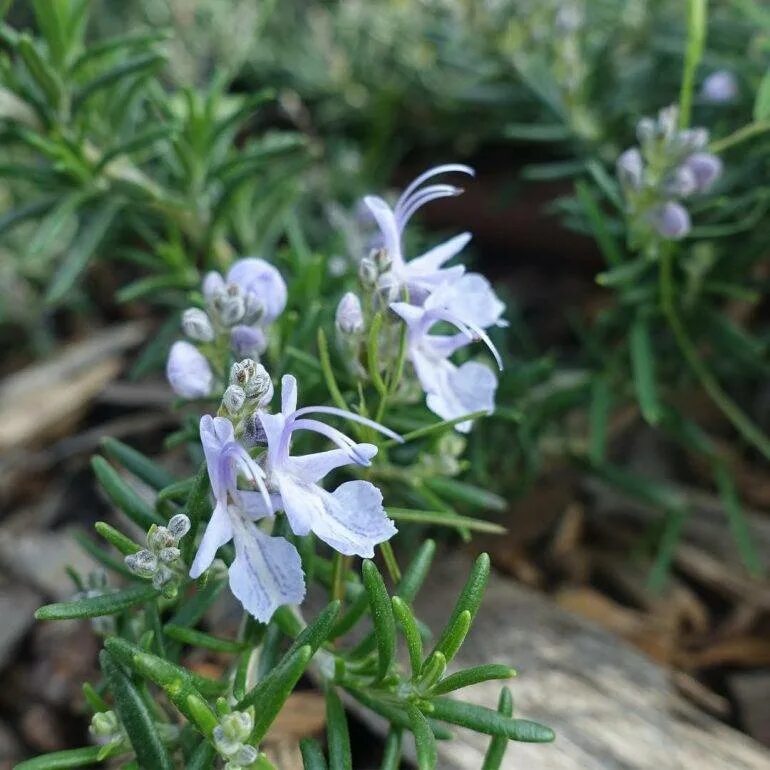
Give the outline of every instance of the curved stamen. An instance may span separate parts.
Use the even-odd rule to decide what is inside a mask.
[[[492,354],[501,372],[503,368],[502,360],[498,350],[487,334],[481,327],[474,323],[466,320],[460,319],[451,312],[441,309],[431,310],[429,315],[433,318],[446,321],[454,325],[464,333],[469,334],[470,338],[476,337],[485,343]],[[473,334],[468,333],[472,330]]]
[[[371,463],[370,459],[359,452],[355,443],[348,437],[340,431],[316,420],[304,420],[300,419],[292,423],[292,430],[308,430],[323,435],[334,443],[337,447],[345,452],[350,457],[352,461],[360,465],[368,467]]]
[[[237,443],[234,452],[239,468],[252,480],[259,491],[268,511],[274,515],[274,510],[270,496],[264,481],[265,475],[264,471],[255,462],[244,448]],[[237,493],[237,489],[233,490]]]
[[[434,200],[449,197],[455,197],[463,193],[463,188],[447,185],[434,185],[426,188],[416,193],[405,200],[403,206],[396,209],[395,213],[397,225],[400,233],[402,232],[409,220],[419,208]]]
[[[383,425],[377,422],[346,410],[328,406],[309,406],[298,409],[291,417],[295,418],[306,414],[315,413],[327,414],[337,416],[367,426],[400,443],[404,441],[400,435]]]
[[[468,174],[470,176],[475,176],[475,171],[469,166],[462,164],[442,164],[426,171],[421,174],[407,186],[399,198],[396,204],[396,210],[402,207],[405,200],[426,181],[432,177],[446,173],[455,172]]]

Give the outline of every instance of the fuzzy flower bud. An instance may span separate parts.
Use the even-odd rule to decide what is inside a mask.
[[[703,82],[701,89],[701,96],[704,100],[713,104],[726,104],[734,101],[738,95],[738,83],[733,73],[727,70],[718,70],[707,76]]]
[[[662,237],[673,240],[678,240],[684,238],[689,232],[691,228],[691,224],[689,214],[685,208],[680,204],[672,201],[668,201],[652,211],[651,216],[651,224]]]
[[[274,390],[270,376],[264,366],[248,358],[234,364],[231,369],[230,380],[231,384],[241,386],[247,398],[256,400],[259,407],[271,401]]]
[[[357,295],[352,292],[347,292],[341,299],[337,307],[335,318],[337,329],[344,334],[360,334],[364,329],[364,319],[361,304]]]
[[[184,514],[177,514],[169,520],[168,526],[151,526],[147,534],[147,548],[126,556],[124,562],[130,571],[146,580],[151,580],[153,587],[171,597],[176,593],[179,575],[185,566],[181,564],[181,552],[178,546],[180,540],[190,531],[190,519]]]
[[[229,770],[239,770],[247,767],[254,763],[258,757],[258,750],[247,743],[253,727],[253,715],[250,711],[237,711],[221,716],[218,725],[213,729],[212,737],[215,748],[219,754],[226,762],[225,767]]]
[[[620,182],[623,186],[633,189],[638,189],[641,187],[644,170],[644,163],[640,151],[635,147],[627,150],[620,155],[617,161],[616,168],[617,175]]]
[[[373,259],[367,257],[362,259],[359,265],[359,279],[362,285],[366,288],[372,288],[376,285],[379,273],[377,266]]]
[[[206,312],[198,308],[188,308],[182,315],[181,324],[184,334],[188,337],[196,341],[209,342],[213,340],[215,336],[214,329]]]
[[[259,416],[255,413],[246,418],[243,423],[243,442],[245,446],[250,447],[267,444],[267,436]]]
[[[243,407],[246,399],[246,394],[242,387],[238,385],[230,385],[225,391],[223,395],[222,402],[228,413],[232,416],[237,415]]]
[[[223,292],[218,293],[214,299],[213,305],[223,325],[230,327],[240,322],[244,317],[246,310],[246,303],[245,298],[238,286],[232,284],[228,284]]]
[[[230,338],[231,346],[236,355],[242,358],[255,358],[264,353],[267,347],[267,339],[264,332],[259,326],[237,325],[231,331]]]
[[[177,395],[189,399],[203,398],[211,394],[213,387],[213,374],[206,358],[190,343],[183,341],[177,341],[172,345],[167,362],[166,371],[167,378],[172,388]]]
[[[127,555],[124,560],[126,565],[131,572],[143,578],[148,579],[152,578],[158,568],[158,558],[151,550],[143,549],[133,554]]]
[[[107,745],[119,742],[123,740],[124,734],[122,726],[116,713],[109,709],[108,711],[98,712],[93,715],[89,728],[90,733],[98,744],[103,745]]]

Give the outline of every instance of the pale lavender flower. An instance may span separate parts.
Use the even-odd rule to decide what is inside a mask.
[[[733,73],[727,70],[718,70],[707,76],[704,80],[701,89],[701,96],[704,100],[713,104],[726,104],[734,101],[738,95],[738,83]]]
[[[383,240],[383,246],[391,262],[389,270],[382,278],[383,287],[394,299],[400,286],[406,286],[413,301],[420,301],[440,284],[463,274],[464,269],[461,265],[445,268],[444,264],[459,253],[471,238],[469,233],[460,234],[437,246],[420,256],[407,262],[402,252],[402,237],[405,226],[417,210],[427,203],[441,198],[458,196],[463,189],[447,184],[425,184],[430,178],[453,171],[474,176],[474,171],[470,167],[459,164],[447,164],[432,168],[419,176],[405,189],[393,208],[378,196],[368,196],[363,199],[379,226]]]
[[[364,319],[360,300],[356,294],[352,292],[347,292],[341,299],[336,309],[335,318],[336,325],[340,332],[344,334],[360,334],[364,329]]]
[[[285,512],[292,530],[297,536],[304,536],[311,532],[342,554],[372,558],[374,546],[388,540],[397,530],[384,511],[381,492],[369,481],[357,480],[344,483],[330,494],[318,484],[332,470],[350,464],[368,466],[378,449],[369,443],[357,443],[338,430],[315,419],[307,419],[310,414],[327,414],[342,417],[373,428],[398,441],[399,436],[383,426],[353,413],[327,406],[297,407],[297,382],[291,374],[282,377],[281,412],[275,414],[259,413],[268,446],[266,468],[272,506]],[[292,434],[299,429],[319,433],[337,445],[337,449],[300,456],[291,456],[290,449]],[[266,503],[259,494],[243,492],[242,496],[247,510],[253,515],[260,516],[267,512]]]
[[[262,328],[258,326],[251,326],[240,324],[232,328],[230,335],[230,343],[233,350],[239,358],[252,357],[257,358],[263,354],[267,348],[267,338]]]
[[[166,370],[167,379],[175,393],[183,398],[194,399],[207,397],[212,393],[214,377],[208,362],[195,346],[185,341],[177,341],[171,347],[167,361]]]
[[[653,210],[650,214],[651,222],[655,229],[662,237],[673,240],[683,239],[689,232],[691,228],[690,216],[686,208],[677,202],[668,201]]]
[[[248,612],[261,622],[267,622],[278,607],[285,604],[299,604],[304,597],[305,589],[300,557],[293,545],[283,538],[272,537],[259,529],[252,520],[273,514],[273,507],[265,485],[265,473],[235,439],[233,426],[228,419],[206,415],[201,419],[200,431],[215,507],[190,570],[190,577],[197,578],[210,566],[218,549],[230,540],[234,540],[236,557],[229,569],[229,581],[232,592]],[[239,490],[237,484],[239,471],[261,491],[257,493]],[[261,511],[257,516],[252,505],[247,512],[243,497],[256,494],[262,501]]]
[[[699,152],[691,155],[686,159],[684,165],[692,175],[694,179],[696,191],[702,193],[708,191],[721,174],[723,166],[721,160],[713,154],[705,152]]]
[[[497,301],[499,307],[493,303],[476,276],[470,275],[452,284],[446,284],[427,298],[423,308],[403,302],[391,303],[390,308],[403,319],[408,327],[407,338],[408,354],[426,396],[426,403],[429,409],[444,419],[451,420],[479,411],[490,413],[494,410],[494,397],[497,386],[497,377],[487,366],[473,361],[457,366],[449,359],[456,351],[477,339],[484,341],[502,370],[502,363],[498,352],[482,327],[498,323],[503,306]],[[430,334],[432,327],[442,321],[454,325],[460,331],[453,335]],[[459,302],[463,296],[462,283],[471,277],[478,286],[475,290],[469,280],[466,306],[462,307]],[[464,421],[455,426],[459,432],[469,432],[472,421]]]
[[[616,170],[618,178],[622,185],[626,186],[632,189],[638,189],[642,186],[644,167],[642,156],[638,148],[634,147],[627,150],[620,155],[617,161]]]

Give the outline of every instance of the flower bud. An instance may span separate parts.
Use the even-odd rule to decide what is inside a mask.
[[[738,95],[738,83],[733,73],[727,70],[718,70],[707,76],[703,82],[701,89],[701,97],[706,101],[713,104],[726,104],[734,101]]]
[[[180,559],[181,555],[180,549],[174,546],[162,548],[159,554],[160,561],[171,564]]]
[[[679,109],[677,105],[671,105],[660,110],[658,114],[657,127],[657,133],[659,137],[668,140],[675,136],[678,127],[679,113]]]
[[[158,567],[158,560],[155,554],[151,550],[143,549],[136,553],[125,556],[124,561],[129,570],[133,573],[144,578],[150,578],[154,576]]]
[[[184,514],[176,514],[169,520],[167,528],[174,539],[175,543],[177,543],[189,532],[191,525],[190,519]]]
[[[173,344],[169,353],[166,369],[167,378],[174,392],[181,397],[190,399],[203,398],[211,394],[213,387],[213,374],[206,358],[200,353],[196,347],[185,341],[178,341]]]
[[[231,330],[230,337],[231,346],[236,355],[242,358],[259,357],[267,349],[267,339],[264,332],[259,326],[237,325]]]
[[[695,186],[698,192],[704,193],[711,187],[721,174],[723,166],[721,160],[716,156],[710,153],[704,152],[699,152],[691,155],[685,160],[685,165],[693,177]]]
[[[233,326],[238,323],[243,319],[246,309],[245,297],[238,287],[233,284],[228,284],[224,292],[217,294],[214,299],[214,306],[223,325],[228,327]]]
[[[222,402],[228,413],[232,416],[237,415],[243,407],[246,399],[246,394],[243,388],[238,385],[230,385],[225,391],[223,395]]]
[[[371,257],[380,272],[388,271],[392,264],[392,256],[383,246],[372,251]]]
[[[160,526],[153,524],[150,528],[147,535],[147,543],[150,550],[157,554],[161,549],[176,545],[176,540],[168,528],[164,526]]]
[[[638,148],[634,147],[628,149],[619,156],[616,165],[616,172],[621,185],[635,190],[641,188],[644,170],[644,163],[640,152]]]
[[[215,271],[210,271],[205,277],[202,284],[202,292],[204,297],[208,303],[212,303],[217,295],[225,291],[225,282],[221,275]]]
[[[116,713],[109,709],[108,711],[98,712],[93,715],[89,728],[91,735],[101,744],[110,743],[122,737],[121,725]]]
[[[267,436],[258,414],[254,413],[245,419],[243,425],[243,443],[248,447],[263,445],[267,444]]]
[[[685,208],[680,204],[672,201],[669,201],[654,209],[651,215],[651,224],[662,237],[673,240],[678,240],[686,236],[689,232],[691,228],[691,224],[689,214]]]
[[[254,375],[256,371],[256,362],[250,358],[246,358],[233,364],[230,371],[230,384],[239,385],[244,388],[249,381]]]
[[[206,312],[198,308],[188,308],[182,315],[181,326],[185,335],[194,340],[204,342],[209,342],[213,340],[215,336],[213,327]]]
[[[360,301],[357,295],[352,292],[347,292],[341,299],[336,310],[335,319],[338,330],[344,334],[360,334],[364,329],[365,324]]]
[[[657,129],[655,121],[648,117],[644,117],[637,122],[636,129],[636,136],[641,145],[646,145],[654,139],[657,133]]]
[[[366,257],[361,260],[358,273],[361,284],[366,288],[372,288],[376,285],[379,273],[377,266],[373,259]]]
[[[244,301],[245,308],[242,322],[247,325],[257,323],[265,316],[265,304],[255,292],[251,291],[245,294]]]
[[[686,164],[676,168],[672,173],[667,176],[662,185],[662,189],[665,194],[674,197],[679,197],[683,198],[692,195],[697,189],[697,183],[695,175]]]

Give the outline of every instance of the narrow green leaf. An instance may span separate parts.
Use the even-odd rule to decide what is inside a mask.
[[[589,417],[590,436],[589,447],[589,457],[592,463],[599,463],[603,461],[605,456],[608,424],[612,403],[612,396],[608,381],[606,377],[600,375],[595,377],[592,384]]]
[[[143,585],[134,587],[108,593],[103,595],[66,602],[49,604],[38,609],[35,614],[36,619],[42,620],[81,619],[116,614],[135,605],[154,599],[159,593],[151,586]]]
[[[695,88],[697,70],[704,51],[707,28],[707,0],[687,0],[687,39],[679,102],[679,129],[686,129],[690,123],[692,101]]]
[[[326,697],[327,736],[330,767],[336,770],[352,770],[352,761],[349,732],[345,712],[341,701],[333,685],[327,688]]]
[[[398,521],[427,524],[492,534],[505,534],[506,528],[496,523],[443,511],[433,511],[387,507],[386,511],[391,518]]]
[[[100,91],[125,78],[152,71],[164,62],[164,56],[158,53],[148,53],[139,55],[121,63],[99,75],[86,85],[78,92],[73,100],[73,113],[77,112],[83,105],[87,101]]]
[[[101,244],[120,209],[120,203],[110,198],[92,214],[88,222],[82,226],[76,238],[56,271],[47,291],[45,299],[46,303],[54,305],[62,301],[72,288],[94,254]]]
[[[367,359],[369,375],[375,388],[381,397],[387,395],[387,387],[383,379],[380,371],[379,348],[379,335],[382,327],[383,317],[382,312],[378,311],[374,316],[372,320],[367,341]]]
[[[243,652],[246,646],[243,642],[225,639],[213,636],[206,633],[183,626],[171,624],[166,624],[163,629],[164,634],[181,643],[222,653],[239,653]]]
[[[206,463],[202,462],[197,474],[192,480],[192,485],[187,496],[184,511],[190,520],[191,526],[188,536],[183,539],[181,548],[184,559],[188,564],[192,560],[198,533],[202,530],[207,521],[211,506],[210,500],[211,490]]]
[[[151,487],[156,490],[168,487],[176,482],[173,475],[142,453],[113,437],[106,437],[102,439],[101,444],[108,456],[117,462]]]
[[[432,716],[437,719],[468,728],[477,732],[504,737],[515,741],[540,743],[553,741],[555,737],[551,729],[538,723],[527,720],[508,718],[491,709],[442,697],[431,699],[433,707]]]
[[[508,741],[506,737],[498,736],[493,736],[488,747],[481,770],[501,770],[503,758],[508,745]],[[501,691],[498,703],[498,712],[504,717],[510,718],[513,713],[513,701],[510,690],[504,686]]]
[[[507,501],[497,494],[471,484],[450,478],[436,476],[426,479],[425,484],[433,491],[443,497],[462,502],[481,508],[498,511],[504,511],[507,506]]]
[[[313,655],[330,636],[342,604],[339,600],[334,600],[327,605],[310,624],[301,631],[294,641],[287,654],[293,653],[301,647],[310,646]]]
[[[15,770],[65,770],[69,768],[77,768],[101,764],[103,759],[99,756],[102,749],[99,745],[55,752],[39,756],[19,763],[15,765]]]
[[[156,728],[153,716],[150,712],[141,694],[107,650],[102,650],[99,657],[102,670],[115,700],[114,707],[126,731],[140,766],[157,770],[173,770],[173,765],[166,748]]]
[[[462,620],[458,622],[459,617],[465,612],[469,613],[469,624],[473,620],[481,603],[490,572],[490,560],[488,554],[482,553],[475,561],[470,574],[463,588],[442,634],[433,650],[444,652],[447,660],[451,660],[454,653],[447,654],[454,646],[458,632],[463,626]]]
[[[121,477],[114,468],[101,457],[95,455],[90,463],[102,487],[112,502],[133,521],[143,529],[148,530],[152,524],[166,525],[166,521],[145,502],[137,494]]]
[[[751,574],[759,578],[763,573],[763,564],[755,547],[753,538],[744,512],[742,507],[734,480],[726,466],[721,462],[717,462],[715,466],[715,477],[718,491],[727,516],[731,532],[744,564]]]
[[[158,491],[158,502],[169,501],[178,501],[187,500],[190,494],[195,487],[196,477],[191,477],[171,483]]]
[[[362,567],[362,571],[364,586],[369,598],[369,602],[377,645],[378,655],[378,676],[380,680],[384,679],[389,673],[395,657],[395,621],[390,599],[383,578],[374,563],[369,560],[364,560]]]
[[[762,78],[756,94],[753,110],[753,117],[755,122],[761,122],[770,119],[770,68]]]
[[[439,651],[433,651],[423,664],[417,684],[420,691],[425,692],[429,691],[439,680],[443,675],[446,669],[447,659],[445,655]],[[458,617],[464,619],[468,617],[469,613],[465,612]]]
[[[591,230],[607,264],[614,267],[622,264],[622,255],[619,247],[614,237],[607,228],[607,217],[602,211],[588,185],[580,179],[575,186],[577,198],[589,223]]]
[[[422,667],[423,653],[422,639],[420,635],[416,620],[409,606],[399,596],[393,596],[391,601],[394,615],[402,630],[407,646],[413,678],[418,676]]]
[[[462,645],[469,630],[472,622],[472,615],[470,611],[466,609],[453,618],[447,625],[437,646],[433,653],[439,652],[443,655],[446,661],[451,661]]]
[[[481,410],[449,420],[445,420],[418,428],[402,436],[403,444],[419,438],[423,438],[432,434],[445,431],[463,422],[477,419],[489,416],[489,412],[485,410]],[[396,446],[402,443],[393,439],[389,439],[383,443],[383,447],[391,447]]]
[[[658,395],[655,371],[655,360],[647,322],[641,316],[637,316],[630,329],[629,342],[634,383],[641,412],[646,421],[652,425],[657,424],[661,416],[661,406]]]
[[[213,745],[206,739],[201,741],[185,763],[185,770],[211,770],[215,765],[216,752]]]
[[[327,764],[320,746],[316,740],[305,738],[300,741],[300,747],[303,763],[303,770],[327,770]]]
[[[482,682],[497,679],[507,679],[516,675],[515,669],[499,664],[485,664],[463,670],[446,677],[432,688],[432,695],[441,695]]]
[[[438,756],[435,737],[426,718],[416,706],[410,704],[407,708],[411,729],[414,735],[417,754],[417,761],[419,770],[433,770],[437,767]]]
[[[124,555],[130,555],[142,550],[141,546],[122,533],[105,522],[97,521],[94,526],[97,532],[105,539]]]
[[[391,726],[385,741],[382,764],[381,762],[380,770],[400,770],[401,766],[402,744],[402,730]]]
[[[23,34],[18,37],[17,49],[22,58],[27,69],[33,79],[54,108],[58,109],[61,99],[62,90],[59,79],[55,72],[41,56],[37,50],[31,38],[27,34]]]
[[[429,572],[435,553],[436,545],[434,540],[428,539],[422,544],[408,567],[404,572],[402,579],[398,584],[397,591],[399,597],[409,604],[413,601]]]
[[[177,610],[168,622],[172,625],[183,626],[193,626],[198,623],[205,613],[214,602],[226,584],[228,580],[209,580],[204,587],[194,592],[190,597],[180,604]]]
[[[103,712],[109,710],[109,706],[106,702],[90,683],[85,682],[82,686],[82,689],[85,699],[93,713]]]
[[[281,661],[272,671],[236,704],[237,710],[243,710],[254,704],[258,710],[251,739],[254,744],[262,740],[267,731],[304,672],[313,654],[311,647],[307,645],[300,648],[291,654],[284,657]]]

